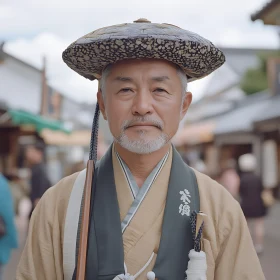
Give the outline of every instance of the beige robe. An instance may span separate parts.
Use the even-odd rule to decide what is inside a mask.
[[[255,252],[245,219],[239,205],[223,187],[203,174],[195,171],[199,187],[201,210],[207,215],[204,219],[205,223],[202,245],[207,257],[207,280],[254,280],[265,280],[258,258]],[[16,280],[64,280],[63,265],[63,248],[65,219],[69,200],[73,186],[78,174],[77,173],[63,179],[56,185],[47,191],[40,201],[33,214],[31,220],[28,238],[17,272]],[[148,267],[136,280],[147,280],[146,275],[154,266],[159,246],[169,178],[172,161],[172,154],[171,152],[159,175],[155,181],[123,235],[124,255],[127,268],[129,273],[134,275],[143,267],[154,252],[154,256]],[[121,219],[125,217],[133,200],[129,187],[122,169],[113,152],[113,166]]]

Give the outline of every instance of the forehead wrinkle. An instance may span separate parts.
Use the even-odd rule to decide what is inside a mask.
[[[169,80],[171,79],[167,76],[158,76],[156,77],[152,77],[151,80],[159,82],[163,82],[164,81]]]
[[[131,82],[134,80],[130,77],[120,76],[116,76],[118,77],[114,78],[114,81]]]

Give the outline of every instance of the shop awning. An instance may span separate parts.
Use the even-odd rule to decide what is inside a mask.
[[[70,134],[66,134],[60,131],[54,131],[47,129],[43,129],[40,135],[44,139],[45,143],[49,145],[60,146],[79,146],[88,147],[90,142],[91,134],[91,130],[88,130],[74,131]]]
[[[186,126],[179,130],[175,136],[172,140],[172,141],[175,146],[190,145],[196,145],[202,143],[208,143],[212,141],[213,141],[214,137],[213,133],[216,126],[215,121],[211,120],[208,121],[206,121],[189,125]]]
[[[33,114],[29,112],[21,110],[8,110],[8,113],[10,116],[13,124],[20,125],[32,125],[39,134],[41,133],[43,129],[47,129],[56,131],[60,131],[67,134],[71,133],[71,131],[65,127],[63,123],[59,121],[48,119],[43,117],[39,115]]]

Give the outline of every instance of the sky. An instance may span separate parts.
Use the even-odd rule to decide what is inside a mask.
[[[0,41],[6,41],[4,49],[9,53],[37,67],[42,67],[42,56],[45,55],[47,59],[47,75],[49,84],[66,95],[78,101],[93,103],[96,99],[97,83],[87,80],[68,68],[62,60],[61,55],[63,51],[67,46],[80,37],[96,29],[106,26],[128,22],[132,22],[139,18],[146,18],[153,22],[173,24],[204,36],[218,46],[231,47],[278,48],[280,41],[278,37],[276,28],[263,25],[262,21],[251,22],[250,15],[260,9],[269,0],[192,0],[143,0],[139,1],[127,0],[106,0],[102,1],[86,0],[0,0]],[[200,97],[209,80],[206,78],[202,80],[190,83],[189,88],[193,93],[195,99]]]

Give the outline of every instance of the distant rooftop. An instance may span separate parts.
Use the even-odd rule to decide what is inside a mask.
[[[268,91],[264,91],[250,96],[241,101],[235,109],[229,112],[218,119],[216,128],[214,133],[217,135],[240,132],[250,132],[253,128],[253,123],[260,118],[260,116],[264,115],[267,110],[270,110],[271,105],[275,99],[270,95]]]
[[[278,118],[280,117],[280,109],[279,111],[280,105],[280,95],[277,95],[270,99],[270,102],[259,115],[255,120],[255,122],[256,122]]]
[[[226,62],[209,76],[209,79],[202,95],[202,99],[196,102],[198,104],[206,99],[215,99],[226,92],[230,91],[234,88],[239,86],[242,79],[247,70],[251,68],[257,68],[260,64],[259,54],[268,53],[277,49],[244,48],[220,48],[224,53],[226,58]]]
[[[276,51],[278,49],[274,49],[248,48],[221,48],[221,49],[224,53],[226,58],[226,62],[236,74],[243,76],[244,74],[248,69],[248,68],[255,67],[258,65],[259,61],[258,55],[265,53],[269,53],[273,51]]]
[[[251,16],[251,20],[254,21],[255,21],[262,18],[266,13],[271,12],[272,12],[272,11],[276,6],[280,4],[279,0],[272,0],[268,2],[262,7],[262,8],[253,14]]]
[[[41,69],[36,67],[28,63],[27,62],[20,59],[8,53],[4,50],[5,43],[4,41],[0,41],[0,61],[1,59],[10,58],[27,67],[36,71],[40,72],[43,70]]]

